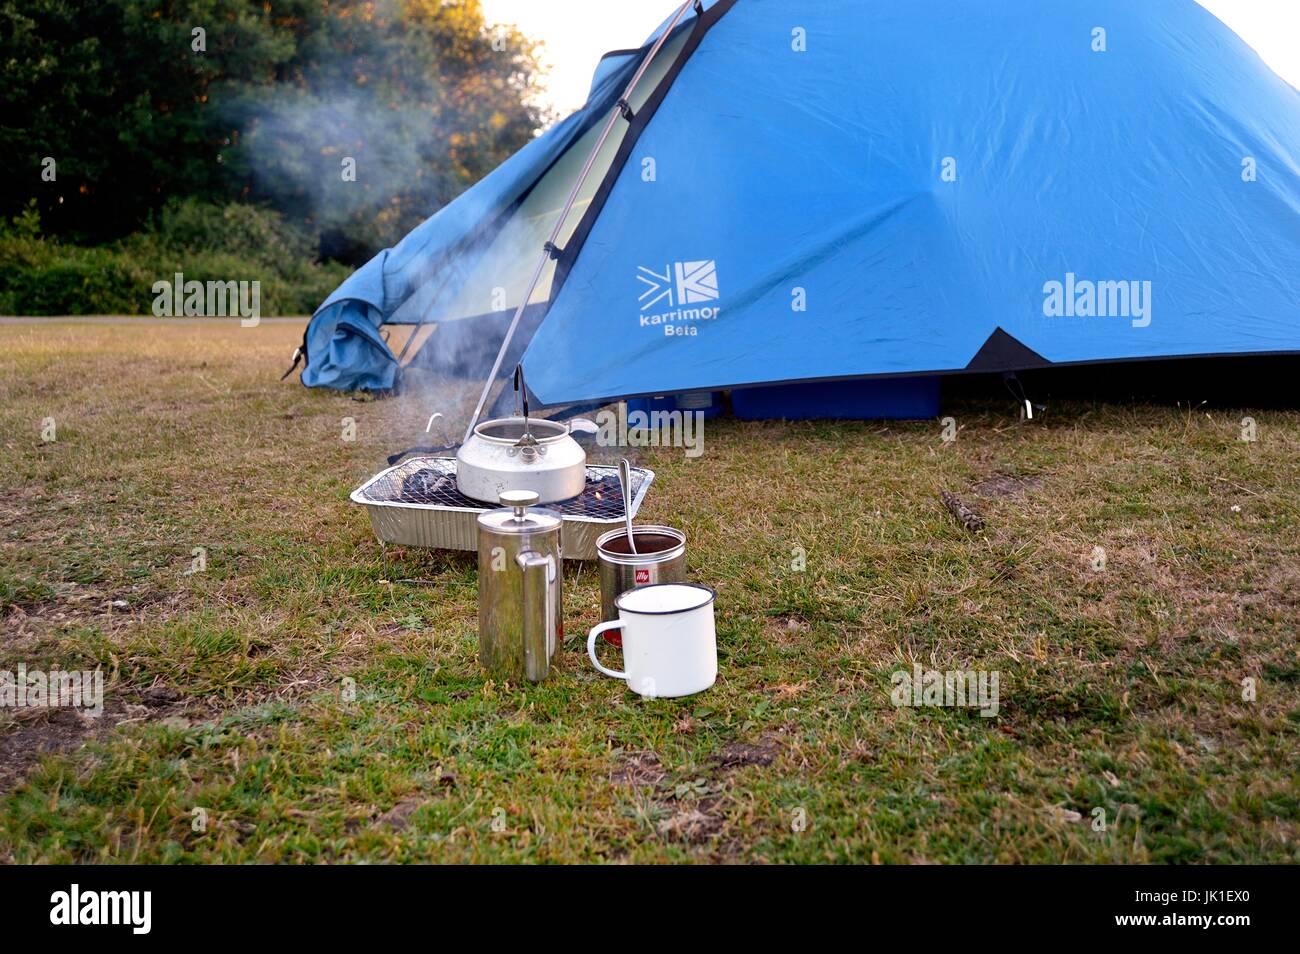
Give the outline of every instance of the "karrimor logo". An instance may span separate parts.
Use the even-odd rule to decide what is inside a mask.
[[[68,891],[56,891],[51,896],[50,922],[54,925],[65,926],[88,925],[130,925],[133,933],[139,935],[151,933],[151,891],[82,891],[77,883],[73,883]]]
[[[699,260],[668,263],[660,271],[655,267],[638,266],[636,277],[642,288],[639,298],[641,327],[663,326],[665,335],[697,335],[697,327],[686,323],[715,319],[720,313],[720,306],[691,307],[707,301],[717,301],[719,294],[716,260]]]
[[[679,305],[719,299],[719,294],[715,260],[690,262],[677,262],[674,266]]]

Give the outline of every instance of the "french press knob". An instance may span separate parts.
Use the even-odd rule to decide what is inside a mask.
[[[517,522],[525,521],[527,508],[539,504],[540,496],[538,492],[527,490],[508,490],[500,493],[499,500],[502,506],[512,508],[514,512],[514,517]]]

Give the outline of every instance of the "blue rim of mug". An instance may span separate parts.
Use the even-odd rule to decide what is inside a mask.
[[[712,603],[716,600],[717,592],[707,585],[688,582],[664,582],[635,587],[626,591],[618,596],[614,602],[620,612],[627,612],[634,615],[673,615],[690,612],[699,609]],[[654,611],[637,610],[624,607],[621,602],[624,597],[659,587],[668,587],[691,588],[706,591],[709,595],[707,600],[686,608]]]

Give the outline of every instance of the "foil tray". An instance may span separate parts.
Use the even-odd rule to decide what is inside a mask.
[[[438,549],[477,551],[477,516],[491,508],[460,493],[455,484],[456,459],[441,457],[413,457],[375,475],[351,493],[351,501],[368,509],[375,535],[382,543]],[[587,560],[596,558],[596,541],[602,534],[625,525],[617,466],[587,465],[585,491],[571,500],[544,505],[562,516],[562,548],[566,559]],[[655,476],[651,469],[631,468],[631,512],[635,517]]]

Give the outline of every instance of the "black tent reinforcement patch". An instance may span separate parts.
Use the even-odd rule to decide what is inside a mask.
[[[1026,346],[999,326],[986,340],[967,365],[965,370],[991,372],[1012,369],[1019,370],[1051,366],[1052,362]]]

